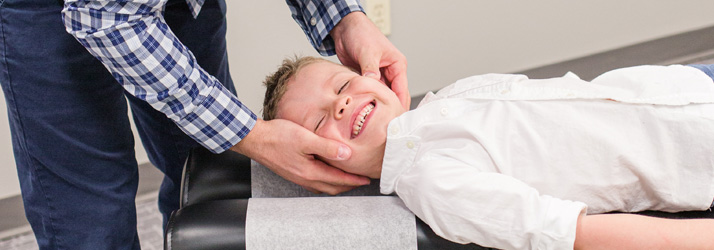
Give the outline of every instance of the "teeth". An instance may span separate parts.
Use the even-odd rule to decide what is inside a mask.
[[[374,108],[374,104],[370,103],[360,112],[354,124],[352,133],[354,137],[360,133],[366,117],[373,109]]]

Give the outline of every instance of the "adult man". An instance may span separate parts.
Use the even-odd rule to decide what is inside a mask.
[[[137,169],[124,96],[129,100],[140,136],[152,163],[166,174],[160,193],[159,207],[165,217],[178,206],[179,183],[183,162],[191,148],[203,146],[215,152],[231,149],[245,154],[268,166],[282,176],[316,192],[338,193],[366,183],[366,178],[344,173],[313,159],[314,154],[333,159],[349,159],[350,149],[336,142],[322,139],[294,124],[285,121],[263,122],[237,100],[228,70],[225,46],[225,2],[221,0],[64,1],[45,0],[3,1],[0,13],[2,28],[2,85],[8,105],[15,154],[27,216],[41,249],[138,249],[134,201],[137,185]],[[405,58],[367,20],[356,1],[288,1],[291,12],[321,54],[336,53],[344,64],[362,65],[363,74],[386,78],[408,106]],[[289,142],[280,140],[285,137],[300,138]]]

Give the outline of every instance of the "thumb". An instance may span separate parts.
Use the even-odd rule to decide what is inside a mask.
[[[349,159],[351,156],[351,148],[344,144],[337,141],[321,137],[315,135],[311,141],[307,143],[308,147],[306,153],[320,156],[327,159],[336,160],[340,161]]]
[[[379,55],[366,55],[361,58],[359,64],[360,64],[361,72],[362,76],[369,77],[378,80],[380,80],[381,77],[379,67],[379,59],[380,59]]]

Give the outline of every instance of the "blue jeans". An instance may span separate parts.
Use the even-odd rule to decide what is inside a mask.
[[[0,80],[7,104],[13,147],[27,218],[31,225],[41,249],[140,249],[136,229],[135,199],[138,182],[138,175],[133,138],[127,113],[127,99],[130,104],[140,137],[152,163],[165,174],[159,194],[159,208],[165,219],[179,206],[180,183],[183,164],[189,151],[199,145],[185,134],[163,114],[150,107],[147,103],[127,94],[102,65],[66,31],[61,18],[62,0],[6,0],[0,2]],[[228,69],[225,36],[225,2],[221,0],[207,0],[198,18],[194,20],[184,0],[170,0],[166,7],[165,16],[167,23],[182,42],[191,49],[200,65],[235,93]]]

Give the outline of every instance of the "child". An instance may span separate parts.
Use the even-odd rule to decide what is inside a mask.
[[[347,172],[381,179],[380,188],[383,194],[396,193],[410,209],[439,235],[452,241],[505,249],[640,248],[714,248],[714,219],[677,220],[649,217],[632,214],[601,214],[612,211],[629,212],[655,210],[672,212],[710,209],[714,197],[714,81],[700,70],[687,66],[641,66],[610,71],[589,82],[581,80],[571,73],[559,78],[533,80],[521,75],[488,74],[462,79],[442,89],[436,94],[429,93],[415,110],[406,112],[390,89],[381,82],[365,77],[343,66],[321,59],[307,57],[285,61],[276,73],[266,78],[267,89],[263,118],[267,120],[279,118],[293,121],[324,137],[339,140],[353,148],[352,158],[345,162],[324,161]]]

